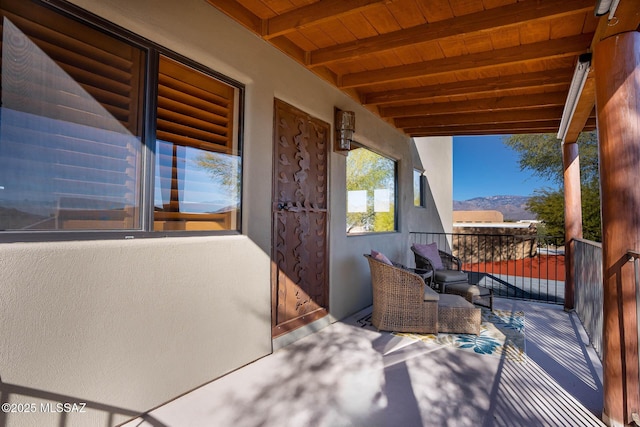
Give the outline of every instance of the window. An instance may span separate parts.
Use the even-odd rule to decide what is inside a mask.
[[[127,39],[118,37],[117,31],[101,22],[83,23],[53,8],[18,0],[7,0],[2,2],[2,41],[0,129],[0,230],[25,233],[77,231],[106,231],[147,232],[152,231],[239,230],[241,165],[238,123],[242,87],[144,41],[128,35]]]
[[[397,230],[396,221],[396,162],[364,148],[358,148],[349,152],[347,158],[347,233],[384,232]]]
[[[413,174],[413,179],[414,201],[414,206],[419,207],[425,207],[425,199],[424,195],[425,189],[425,177],[420,170],[414,169]]]
[[[154,215],[154,230],[196,230],[235,229],[238,225],[240,201],[240,157],[233,133],[234,115],[234,88],[165,57],[160,57],[158,93]]]

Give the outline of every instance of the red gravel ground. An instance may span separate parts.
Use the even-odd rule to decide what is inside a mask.
[[[516,276],[527,277],[564,281],[565,279],[565,262],[564,255],[555,255],[551,256],[543,255],[538,255],[537,257],[490,263],[463,264],[462,269],[466,271],[479,272]]]

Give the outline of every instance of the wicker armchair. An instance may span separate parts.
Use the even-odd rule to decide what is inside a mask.
[[[438,248],[438,252],[443,265],[444,269],[448,270],[461,271],[461,260],[453,255],[439,249]],[[434,270],[432,262],[427,258],[420,255],[416,250],[414,246],[410,247],[413,252],[415,257],[416,268],[428,270]]]
[[[440,295],[427,286],[421,276],[405,269],[379,261],[365,253],[370,267],[373,292],[373,303],[372,324],[379,330],[399,332],[432,333],[445,332],[479,334],[480,330],[481,316],[480,309],[475,307],[463,298],[456,295]]]
[[[463,297],[472,303],[486,307],[493,311],[493,290],[469,283],[468,274],[461,270],[461,263],[460,259],[451,254],[438,249],[438,252],[444,269],[435,269],[432,261],[428,258],[420,254],[418,249],[412,245],[411,249],[415,257],[416,268],[419,269],[433,272],[431,286],[443,293],[459,295]]]
[[[422,255],[416,246],[412,244],[411,248],[415,258],[416,268],[434,272],[432,285],[440,292],[444,293],[447,285],[455,283],[468,283],[468,277],[467,273],[461,270],[461,261],[457,257],[438,249],[437,252],[440,258],[442,266],[434,266],[434,260]]]

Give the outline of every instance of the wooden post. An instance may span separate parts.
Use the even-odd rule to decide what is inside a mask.
[[[579,151],[578,144],[574,141],[569,142],[565,141],[562,145],[563,151],[564,181],[565,221],[565,299],[564,306],[565,310],[572,310],[575,304],[574,297],[575,281],[573,257],[574,255],[574,239],[578,239],[582,238],[582,216],[581,197],[580,174]]]
[[[596,80],[596,100],[599,142],[602,220],[603,230],[603,277],[604,293],[603,316],[604,419],[610,426],[622,426],[631,422],[631,414],[639,412],[638,347],[638,331],[636,319],[636,304],[633,263],[628,262],[627,251],[631,249],[640,250],[640,33],[634,31],[616,35],[602,41],[595,46],[594,57]]]

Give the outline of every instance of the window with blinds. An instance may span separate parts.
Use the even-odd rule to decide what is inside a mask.
[[[0,6],[1,63],[0,108],[0,240],[9,230],[13,236],[17,232],[110,231],[140,232],[240,230],[241,155],[238,125],[242,87],[208,70],[133,35],[124,32],[112,25],[89,17],[74,6],[59,4],[53,7],[43,1],[3,0]],[[150,105],[152,111],[145,113],[144,105]],[[68,7],[73,14],[64,14]]]
[[[144,59],[142,50],[71,20],[51,10],[23,1],[2,1],[2,71],[0,133],[0,230],[20,230],[135,229],[140,227],[141,143],[140,139],[141,81]]]
[[[235,91],[234,87],[161,55],[159,64],[157,115],[154,229],[160,231],[183,230],[237,229],[240,200],[240,158],[233,133],[234,125]]]

